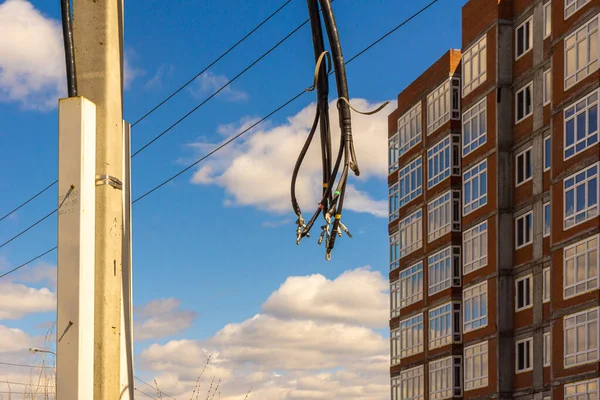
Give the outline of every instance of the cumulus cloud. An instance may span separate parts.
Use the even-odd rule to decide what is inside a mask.
[[[382,276],[364,267],[344,273],[332,281],[319,275],[291,277],[265,302],[261,313],[239,323],[228,324],[207,340],[173,340],[163,344],[152,344],[142,351],[136,360],[136,365],[157,379],[162,390],[176,398],[188,398],[210,354],[211,360],[202,377],[204,394],[213,378],[221,378],[220,389],[223,400],[242,400],[251,386],[253,398],[264,400],[299,399],[383,400],[389,398],[389,341],[370,327],[383,326],[387,318],[387,296],[384,292],[386,286]],[[298,299],[290,299],[301,285],[307,293]],[[352,310],[358,306],[365,314],[374,311],[378,317],[361,317],[358,310]],[[358,305],[363,300],[367,305]],[[378,305],[383,310],[374,310]],[[316,307],[324,310],[312,310]]]
[[[262,210],[278,213],[290,212],[289,187],[292,172],[298,155],[313,122],[315,105],[311,104],[292,117],[288,118],[286,123],[276,126],[257,126],[247,133],[239,140],[226,147],[197,169],[190,181],[195,184],[214,184],[223,187],[230,198],[225,201],[229,204],[257,207]],[[371,178],[384,179],[387,175],[387,116],[393,108],[393,102],[382,111],[372,116],[366,116],[354,113],[352,117],[356,151],[361,172],[361,176],[357,178],[351,175],[347,189],[347,209],[383,217],[387,216],[387,201],[372,199],[367,192],[358,189],[355,185]],[[321,183],[321,156],[318,144],[313,144],[309,150],[304,162],[297,181],[297,194],[301,204],[315,204],[319,198]],[[258,119],[250,117],[245,117],[236,124],[230,124],[219,127],[218,132],[225,136],[230,137],[250,127]],[[200,142],[190,145],[192,149],[202,154],[215,147],[215,143]],[[354,99],[351,104],[359,109],[372,109],[377,106],[362,99]],[[340,130],[334,117],[331,124],[333,143],[339,143]],[[335,110],[335,105],[332,101],[330,107]]]
[[[46,312],[50,312],[56,310],[56,267],[42,262],[20,271],[14,276],[10,276],[0,281],[0,320],[17,320],[29,314]],[[36,288],[25,285],[21,282],[30,283],[40,283],[50,285],[51,289],[47,287]],[[8,261],[5,261],[6,265],[6,270],[10,268]]]
[[[3,325],[0,325],[0,354],[9,353],[16,353],[27,349],[34,346],[36,342],[31,336],[22,330],[13,328],[9,328]]]
[[[220,90],[222,86],[228,83],[229,79],[224,75],[215,74],[210,71],[205,71],[197,80],[190,90],[195,97],[204,97],[208,94],[212,94],[218,90]],[[236,102],[244,101],[248,99],[248,95],[246,92],[232,88],[232,84],[221,90],[217,96],[215,96],[227,101]]]
[[[180,310],[181,301],[173,298],[162,298],[153,300],[142,307],[135,310],[134,315],[137,319],[134,323],[134,339],[139,340],[156,339],[170,336],[178,333],[190,327],[192,322],[196,317],[196,313],[192,311]]]
[[[153,89],[158,88],[162,86],[166,77],[171,77],[174,71],[174,66],[172,65],[161,64],[155,73],[143,86],[147,89]]]
[[[44,15],[29,2],[25,0],[6,0],[0,6],[0,102],[12,102],[19,103],[25,109],[47,111],[57,107],[57,99],[66,96],[66,86],[64,48],[62,38],[62,31],[59,21]],[[140,71],[132,67],[126,51],[124,70],[126,88]]]

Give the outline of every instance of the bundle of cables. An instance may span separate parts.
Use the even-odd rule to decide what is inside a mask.
[[[350,170],[358,177],[360,173],[353,144],[351,121],[351,109],[362,114],[370,115],[380,111],[386,106],[387,102],[372,112],[359,112],[350,105],[345,67],[339,36],[330,0],[307,0],[316,65],[313,85],[307,91],[317,90],[317,105],[313,124],[294,167],[291,183],[291,197],[292,207],[297,216],[297,245],[305,236],[310,238],[310,232],[319,215],[323,216],[325,223],[322,227],[318,242],[320,245],[325,239],[326,247],[326,259],[330,260],[337,236],[342,236],[342,230],[351,238],[352,236],[348,229],[341,221],[348,175]],[[316,132],[319,125],[322,162],[322,196],[313,215],[308,222],[305,221],[296,197],[296,182],[300,168]],[[328,77],[332,67],[335,74],[338,95],[337,106],[341,133],[338,153],[334,164],[332,151],[328,101],[329,93]],[[320,14],[322,13],[332,55],[325,50]],[[335,183],[343,157],[344,159],[340,177],[336,186]],[[319,11],[319,3],[321,7],[321,13]]]

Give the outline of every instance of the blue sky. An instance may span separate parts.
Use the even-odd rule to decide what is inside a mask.
[[[142,352],[152,343],[163,345],[173,340],[209,340],[228,323],[240,323],[263,311],[263,304],[290,277],[320,274],[332,282],[346,271],[369,265],[385,281],[388,271],[387,220],[380,210],[387,201],[385,125],[390,108],[355,125],[355,134],[365,146],[357,148],[358,160],[366,162],[367,179],[350,178],[365,200],[346,212],[343,219],[355,237],[338,239],[331,262],[324,261],[324,248],[316,245],[318,230],[296,247],[294,217],[289,201],[286,207],[280,192],[288,192],[289,175],[261,168],[282,166],[277,154],[293,154],[312,109],[304,110],[315,98],[309,92],[260,126],[249,137],[208,163],[210,169],[190,171],[137,203],[133,210],[134,304],[139,308],[156,299],[176,298],[178,312],[190,311],[196,314],[183,325],[190,326],[172,334],[136,342],[136,351]],[[131,123],[190,78],[282,4],[281,0],[211,2],[189,1],[126,0],[126,51],[129,77],[124,102],[124,118]],[[310,29],[307,25],[230,86],[230,90],[215,98],[132,160],[134,199],[169,177],[227,137],[245,121],[261,118],[309,85],[314,67]],[[57,178],[57,139],[56,78],[62,73],[60,57],[42,56],[37,47],[25,39],[16,52],[14,43],[0,38],[0,50],[12,47],[13,53],[0,51],[0,168],[4,171],[0,216]],[[443,0],[347,66],[351,99],[364,99],[363,106],[373,107],[394,97],[449,48],[460,48],[460,13],[464,0]],[[294,0],[281,12],[201,78],[133,129],[132,146],[134,151],[181,117],[307,18],[306,2]],[[333,4],[346,60],[423,6],[428,1],[337,0]],[[52,217],[0,250],[0,271],[22,263],[56,244],[56,218]],[[0,243],[57,207],[55,187],[0,224]],[[0,325],[21,329],[32,335],[41,333],[32,327],[54,319],[53,312],[34,312],[17,319],[0,320]],[[31,1],[32,8],[44,22],[51,26],[59,19],[59,2]],[[17,27],[21,33],[34,28],[0,17],[0,37],[6,37],[2,30]],[[11,84],[10,68],[30,77],[25,84]],[[56,253],[51,253],[36,265],[56,265]],[[47,280],[28,281],[28,285],[38,289],[49,285]],[[0,16],[9,3],[26,3],[22,0],[0,1]],[[259,160],[260,169],[249,171],[242,166]],[[15,279],[26,281],[36,264]],[[372,328],[387,339],[385,324]],[[310,195],[300,205],[309,213],[311,201]],[[367,134],[377,136],[371,147]],[[14,88],[31,90],[25,96]],[[362,205],[375,207],[357,212]],[[33,73],[25,68],[37,65]]]

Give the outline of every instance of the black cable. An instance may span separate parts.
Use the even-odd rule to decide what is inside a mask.
[[[59,210],[57,209],[54,210],[34,223],[16,235],[15,235],[0,245],[0,249],[2,248],[25,233],[45,220],[51,216]]]
[[[294,211],[299,218],[298,225],[304,225],[304,222],[300,220],[301,216],[301,210],[296,197],[296,182],[300,167],[305,156],[312,141],[317,125],[319,122],[320,108],[317,106],[313,123],[311,129],[294,167],[292,175],[291,184],[291,197],[292,207]]]
[[[58,183],[58,180],[56,180],[49,185],[24,202],[17,207],[0,218],[0,222],[8,217],[33,200],[42,194],[53,186]]]
[[[16,367],[33,368],[38,368],[43,369],[48,368],[53,369],[56,367],[52,366],[40,365],[24,364],[14,363],[4,362],[0,362],[0,365],[12,366]]]
[[[153,386],[147,382],[136,376],[134,376],[135,379],[144,384],[150,388],[156,390],[156,387]],[[161,394],[173,400],[177,400],[163,391],[161,389]]]
[[[148,397],[153,399],[157,399],[157,398],[144,392],[136,387],[136,388],[133,389]]]
[[[39,255],[11,270],[7,272],[0,275],[0,279],[20,269],[42,257],[57,249],[59,247],[57,246],[56,246],[52,248]]]
[[[177,94],[210,68],[213,66],[239,45],[247,39],[261,27],[273,17],[287,6],[292,0],[288,0],[254,28],[242,38],[218,57],[202,70],[180,87],[174,92],[149,111],[141,117],[131,125],[133,127],[139,123],[147,117],[154,112]]]
[[[77,83],[75,61],[75,55],[73,35],[71,9],[71,0],[61,0],[61,11],[63,35],[66,66],[68,97],[77,97]]]

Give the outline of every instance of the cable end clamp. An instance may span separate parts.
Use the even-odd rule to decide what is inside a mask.
[[[121,181],[117,178],[109,175],[96,175],[95,186],[109,185],[116,189],[121,190],[123,189],[123,185]]]

